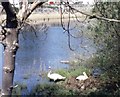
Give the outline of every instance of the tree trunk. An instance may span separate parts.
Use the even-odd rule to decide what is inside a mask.
[[[2,37],[0,41],[2,41],[2,42],[4,46],[4,62],[2,76],[2,88],[1,92],[3,96],[4,95],[8,97],[10,97],[12,93],[12,89],[14,88],[13,85],[14,72],[15,68],[15,57],[18,46],[18,35],[17,24],[18,26],[16,15],[10,3],[8,2],[3,2],[1,3],[4,9],[5,9],[6,15],[6,24],[4,28],[3,26],[4,31],[0,34]]]
[[[2,86],[2,95],[6,95],[10,96],[12,92],[13,86],[14,71],[15,69],[15,57],[18,45],[17,46],[18,42],[17,44],[18,40],[18,34],[16,29],[14,28],[12,29],[13,28],[8,29],[10,28],[7,28],[7,34],[5,42],[6,43],[6,47],[4,49],[4,60],[3,71]]]
[[[3,77],[2,80],[2,88],[1,92],[3,96],[4,95],[8,97],[11,97],[12,91],[13,87],[14,89],[13,82],[14,77],[15,63],[15,56],[17,51],[18,45],[18,33],[19,35],[17,27],[18,25],[16,15],[13,10],[9,2],[2,2],[2,5],[6,12],[6,26],[3,32],[0,32],[0,41],[4,46],[4,61],[2,77]],[[21,22],[25,21],[34,10],[36,8],[39,6],[40,6],[44,3],[46,2],[39,2],[41,1],[37,2],[33,3],[33,4],[30,11],[26,14],[24,14],[21,20],[23,21]],[[5,0],[7,1],[9,0]],[[26,8],[25,6],[24,8]],[[23,14],[22,12],[21,14]]]

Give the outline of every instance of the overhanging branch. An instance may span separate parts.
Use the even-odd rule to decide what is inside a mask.
[[[72,7],[68,4],[66,3],[72,10],[76,10],[75,11],[87,16],[89,16],[90,19],[94,18],[107,21],[109,22],[113,22],[120,23],[120,20],[107,18],[96,15],[91,15],[87,13],[83,12]]]
[[[24,17],[23,15],[22,21],[25,21],[31,14],[37,7],[41,6],[46,2],[35,1],[32,5],[30,9]]]

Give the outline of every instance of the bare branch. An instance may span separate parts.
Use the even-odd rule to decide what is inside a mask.
[[[63,24],[63,16],[62,7],[62,3],[61,5],[62,1],[60,4],[60,12],[61,20],[60,18],[61,22],[61,25],[64,31],[65,30],[66,32],[66,29]]]
[[[22,19],[22,21],[25,21],[31,14],[37,7],[41,6],[46,2],[35,1],[32,5],[29,11]]]
[[[110,22],[115,22],[120,23],[120,20],[112,19],[103,17],[96,15],[91,15],[81,11],[76,9],[72,7],[68,4],[66,3],[69,7],[77,12],[78,12],[84,15],[89,16],[90,19],[94,18],[107,21]]]
[[[28,10],[27,10],[26,15],[25,13],[21,20],[23,21],[19,21],[20,23],[19,28],[18,26],[18,30],[20,30],[24,24],[24,23],[26,20],[32,13],[36,8],[43,5],[46,1],[42,2],[43,1],[37,1],[35,0],[30,9]]]

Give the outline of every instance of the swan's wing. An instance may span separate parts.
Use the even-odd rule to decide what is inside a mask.
[[[66,78],[61,75],[56,73],[54,73],[50,75],[53,76],[55,78],[59,79]]]
[[[75,78],[79,80],[84,79],[84,77],[85,76],[81,75]]]
[[[88,77],[81,75],[76,78],[76,79],[81,81],[82,80],[86,80]]]
[[[53,74],[51,74],[47,77],[55,81],[56,79],[57,81],[57,77]]]

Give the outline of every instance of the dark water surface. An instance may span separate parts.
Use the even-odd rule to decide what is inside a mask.
[[[63,29],[60,27],[51,27],[47,30],[47,34],[45,34],[42,32],[37,32],[37,36],[36,38],[35,33],[31,32],[25,32],[24,34],[20,34],[19,37],[19,47],[16,58],[16,65],[14,81],[16,83],[23,83],[27,85],[29,89],[38,83],[47,83],[50,81],[46,78],[48,77],[45,75],[42,77],[41,78],[41,73],[43,72],[47,72],[50,65],[53,70],[60,69],[65,69],[69,68],[69,65],[60,63],[61,60],[67,60],[74,59],[76,56],[81,55],[84,53],[87,57],[91,54],[95,52],[95,48],[94,47],[90,47],[86,48],[91,52],[88,53],[86,49],[80,48],[80,44],[82,40],[83,42],[83,44],[86,45],[92,45],[92,41],[91,41],[85,37],[77,38],[76,39],[72,38],[71,40],[71,44],[72,46],[75,50],[75,52],[71,51],[68,46],[68,38],[67,33],[63,33]],[[2,62],[2,48],[0,44],[0,70],[1,72]],[[1,85],[1,76],[2,76],[0,71],[0,87]],[[77,30],[73,30],[73,34],[75,32],[77,32]],[[27,38],[24,38],[25,37]]]

